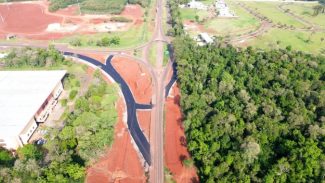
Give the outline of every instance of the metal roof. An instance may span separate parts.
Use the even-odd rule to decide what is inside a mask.
[[[64,70],[57,70],[55,71],[0,71],[0,136],[14,136],[18,135],[23,130],[25,126],[34,116],[38,110],[47,98],[64,76],[67,72]]]

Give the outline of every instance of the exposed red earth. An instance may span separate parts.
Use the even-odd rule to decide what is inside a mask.
[[[184,129],[182,121],[182,116],[180,106],[180,92],[178,86],[175,84],[172,88],[169,96],[166,101],[165,106],[166,116],[165,125],[165,142],[164,146],[165,152],[165,163],[166,165],[173,175],[173,177],[177,183],[192,183],[199,182],[195,167],[189,168],[182,164],[182,161],[190,157],[188,150],[187,152],[186,140],[184,132]]]
[[[150,109],[149,111],[144,111],[138,110],[137,112],[137,116],[140,127],[144,133],[144,135],[148,138],[146,139],[150,139],[150,135],[151,119],[151,113]]]
[[[99,162],[88,168],[87,173],[86,182],[91,183],[109,183],[113,182],[126,183],[142,183],[146,182],[145,174],[139,158],[136,151],[131,143],[131,138],[127,128],[123,120],[123,113],[126,109],[121,98],[117,103],[118,115],[118,121],[115,127],[114,141],[112,146],[104,156],[97,161]]]
[[[143,13],[142,9],[140,5],[126,5],[124,9],[121,14],[121,15],[132,19],[136,21],[138,20],[142,20],[143,14]]]
[[[2,17],[0,20],[0,28],[2,32],[9,33],[41,33],[47,28],[48,24],[55,23],[60,23],[63,19],[62,17],[51,15],[46,14],[44,8],[38,4],[34,4],[30,3],[26,4],[20,3],[13,3],[8,5],[0,4],[0,13]]]
[[[88,53],[82,52],[84,53],[79,53],[86,56],[87,56],[91,58],[93,58],[99,61],[104,64],[105,64],[106,60],[106,59],[108,56],[107,54],[99,53]]]
[[[149,104],[151,102],[152,96],[152,84],[151,77],[148,70],[147,70],[137,62],[133,61],[129,58],[124,57],[120,56],[115,56],[112,60],[112,64],[113,66],[119,73],[127,83],[130,88],[137,103],[145,104]]]
[[[98,32],[106,31],[101,29],[106,26],[110,19],[111,15],[79,15],[77,6],[71,6],[53,13],[48,11],[48,2],[44,1],[36,1],[34,2],[16,2],[0,4],[0,39],[5,39],[7,35],[16,35],[17,37],[30,39],[43,40],[53,40],[57,39],[78,33],[79,34],[92,34]],[[143,22],[142,18],[143,14],[141,7],[138,5],[127,5],[121,15],[132,19],[132,23],[125,23],[123,26],[115,24],[111,21],[109,26],[115,31],[126,31],[133,25],[138,25]],[[60,24],[60,28],[52,24]],[[48,28],[51,23],[54,27]],[[98,24],[104,24],[98,27]]]

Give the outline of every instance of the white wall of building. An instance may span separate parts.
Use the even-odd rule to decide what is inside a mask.
[[[37,124],[34,118],[34,116],[28,123],[25,127],[23,131],[19,134],[19,136],[23,144],[27,144],[28,142],[28,141],[37,128],[38,125]]]

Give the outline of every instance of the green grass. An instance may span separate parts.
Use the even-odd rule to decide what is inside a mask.
[[[199,1],[208,6],[209,6],[214,4],[215,2],[215,0],[201,0],[203,1]]]
[[[203,10],[199,10],[188,8],[180,8],[180,11],[182,19],[185,20],[195,21],[195,17],[196,15],[200,17],[199,18],[200,21],[204,19],[205,18],[209,17],[207,16],[209,15],[207,11]]]
[[[233,10],[238,17],[236,18],[227,19],[223,18],[216,18],[209,20],[204,24],[205,28],[209,29],[214,30],[216,35],[224,36],[227,35],[237,35],[249,32],[250,31],[257,29],[260,24],[259,20],[258,20],[252,15],[247,12],[232,1],[228,1],[227,3],[231,10]]]
[[[321,53],[325,54],[325,40],[321,42],[321,38],[325,38],[325,34],[323,33],[319,33],[311,34],[311,32],[294,31],[288,30],[275,29],[271,29],[269,32],[263,35],[251,40],[247,42],[249,46],[250,45],[259,48],[267,49],[274,48],[284,48],[289,45],[291,45],[292,49],[306,52],[311,53],[317,54]],[[278,42],[279,44],[276,43]]]
[[[168,48],[167,44],[164,44],[163,49],[164,50],[163,57],[163,66],[166,66],[169,60],[169,54],[170,53],[166,54],[168,52]]]
[[[155,3],[152,1],[149,7],[145,8],[149,15],[145,15],[144,19],[146,20],[143,24],[134,26],[129,29],[130,30],[124,31],[118,31],[107,33],[100,33],[83,35],[81,34],[77,34],[73,36],[66,37],[56,41],[53,42],[58,43],[67,43],[69,44],[72,40],[79,39],[80,39],[82,44],[80,47],[89,48],[105,48],[103,47],[99,47],[96,45],[96,41],[101,39],[104,37],[112,37],[116,36],[120,38],[120,44],[118,45],[113,45],[109,46],[109,48],[114,49],[125,49],[130,48],[141,45],[142,44],[148,41],[149,41],[152,36],[153,32],[152,26],[154,26],[153,20],[155,19],[150,18],[155,16],[153,16],[154,11],[153,11]],[[144,8],[143,11],[145,11]]]
[[[288,9],[289,9],[291,13],[293,13],[298,16],[308,21],[313,24],[317,25],[323,28],[325,28],[325,14],[320,14],[317,16],[313,16],[313,11],[314,13],[313,7],[317,4],[304,3],[306,4],[298,3],[300,4],[294,3],[296,4],[289,4],[284,6],[283,8]]]
[[[152,66],[156,66],[157,50],[157,46],[156,42],[153,42],[150,48],[149,53],[149,62]]]
[[[96,41],[99,40],[104,37],[111,37],[116,36],[120,38],[120,44],[118,45],[111,45],[110,48],[129,48],[134,46],[139,45],[148,41],[152,34],[152,32],[148,31],[148,25],[149,24],[145,23],[139,27],[134,27],[127,31],[119,32],[104,33],[100,33],[89,35],[85,35],[79,34],[72,36],[66,37],[54,42],[61,43],[69,43],[73,40],[76,39],[80,39],[81,41],[82,46],[79,47],[91,47],[96,48]]]
[[[305,25],[291,17],[285,13],[281,11],[278,7],[280,3],[278,2],[242,2],[244,3],[254,10],[263,15],[267,17],[271,20],[276,24],[278,23],[285,24],[289,26],[293,26],[297,28],[303,28],[307,26]]]

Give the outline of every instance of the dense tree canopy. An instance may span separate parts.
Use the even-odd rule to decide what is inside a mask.
[[[134,4],[139,4],[144,7],[148,6],[149,1],[147,0],[50,0],[50,4],[49,9],[51,11],[56,11],[59,9],[64,8],[70,5],[80,3],[80,7],[82,12],[104,13],[108,13],[119,14],[124,8],[124,7],[127,3]]]
[[[223,45],[209,45],[201,47],[188,38],[179,38],[174,41],[175,58],[177,63],[178,77],[181,90],[181,106],[185,117],[184,121],[189,150],[197,166],[201,182],[320,182],[325,180],[325,61],[324,57],[293,51],[288,47],[284,50],[261,51],[250,48],[239,50],[231,46]]]

